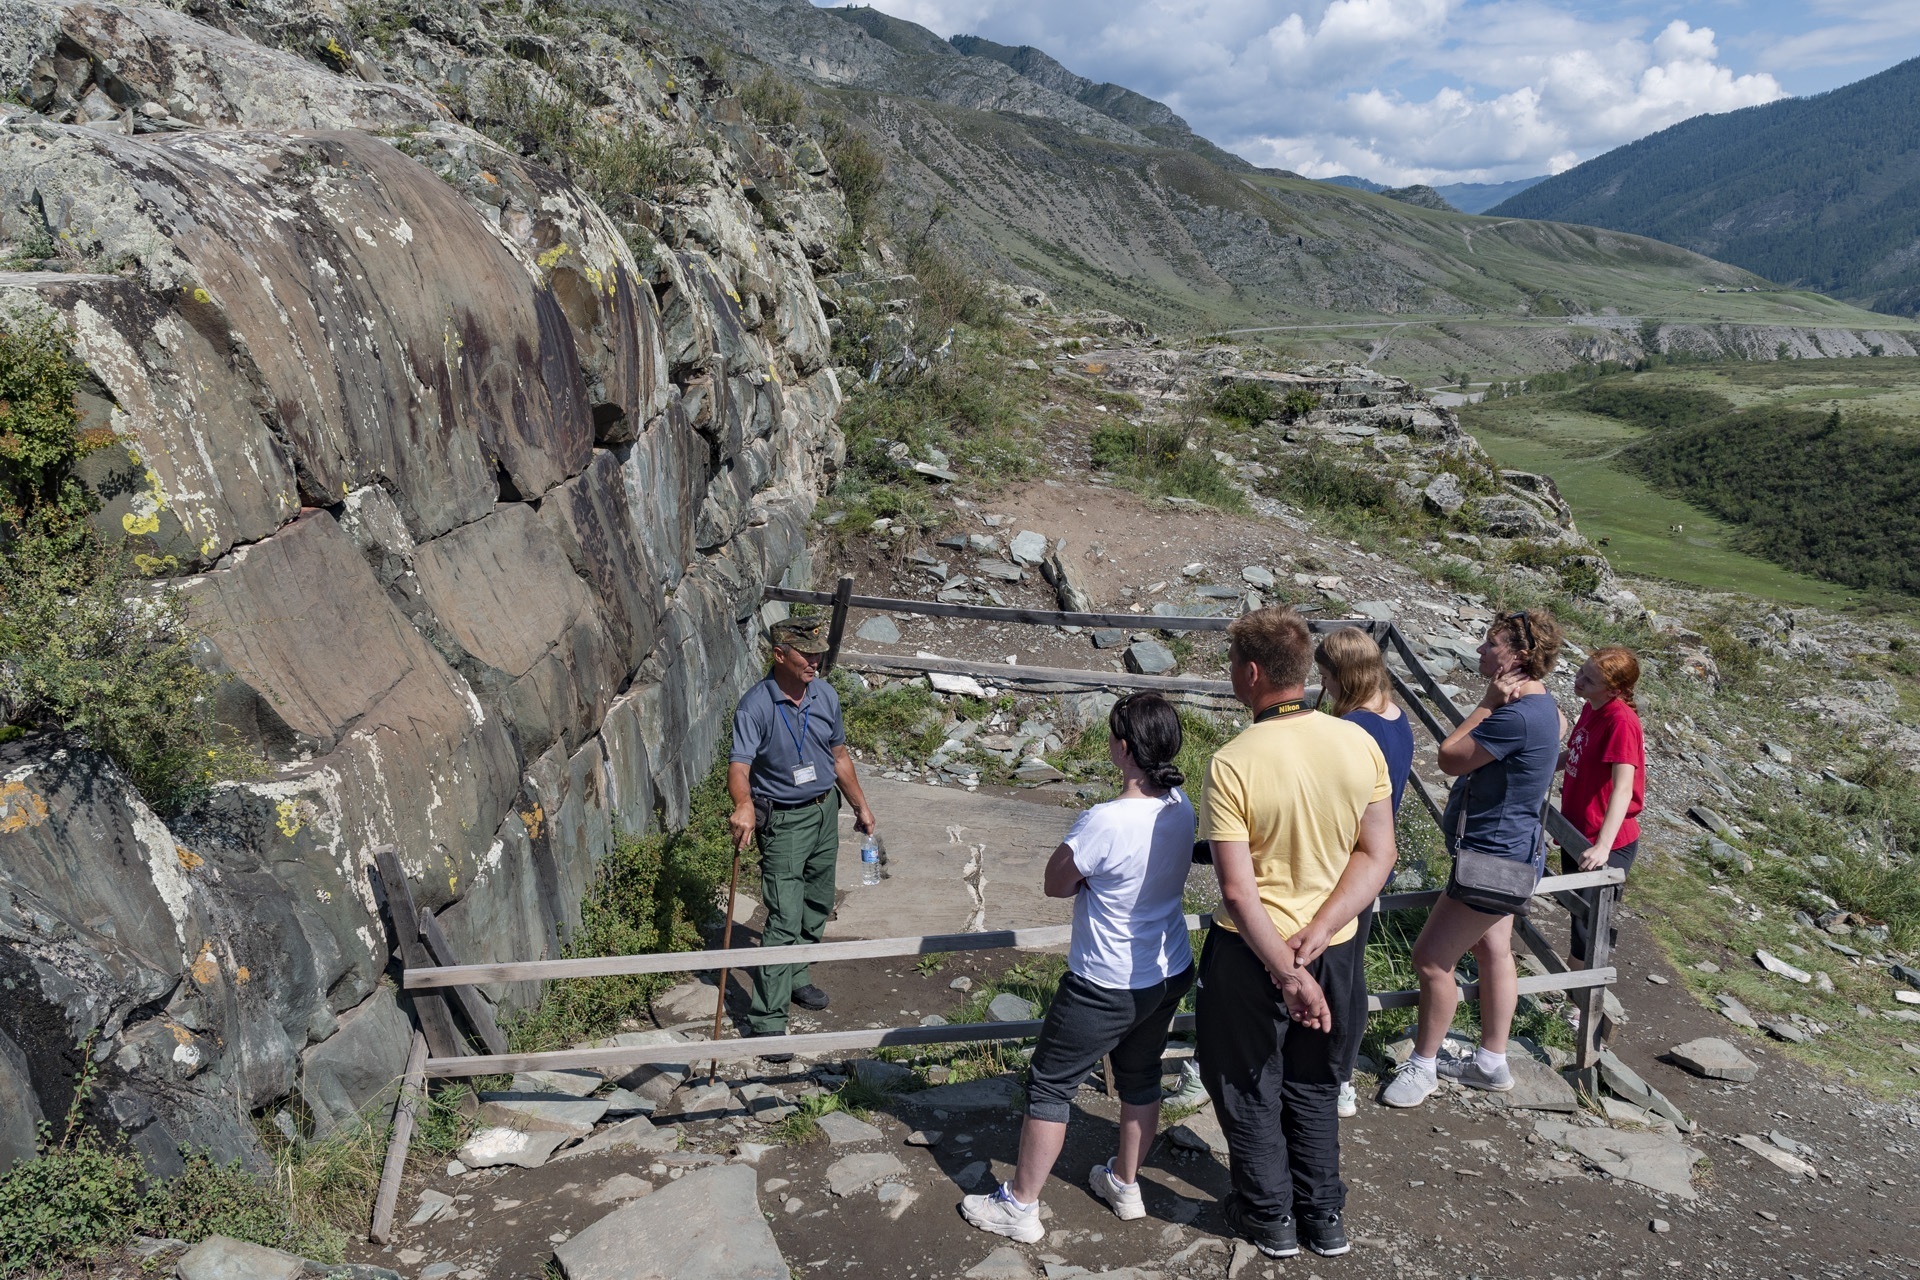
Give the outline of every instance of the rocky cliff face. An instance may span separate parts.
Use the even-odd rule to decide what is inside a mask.
[[[804,523],[839,450],[827,326],[811,277],[846,216],[818,151],[798,165],[642,29],[491,30],[477,10],[420,11],[382,47],[357,45],[345,13],[324,4],[203,8],[201,21],[166,8],[42,0],[0,0],[0,258],[42,268],[0,274],[0,307],[59,318],[92,377],[87,426],[112,432],[102,516],[187,596],[223,688],[220,711],[272,765],[269,778],[224,787],[191,814],[164,824],[82,743],[33,737],[0,747],[0,1135],[0,1163],[22,1151],[11,1117],[61,1114],[82,1039],[101,1065],[103,1108],[164,1170],[184,1143],[230,1158],[253,1150],[248,1114],[297,1093],[321,1130],[341,1122],[399,1073],[410,1032],[368,872],[372,849],[390,844],[464,959],[539,958],[578,921],[579,896],[617,829],[681,821],[734,693],[755,671],[760,590],[805,563]],[[457,123],[442,101],[506,65],[539,87],[563,63],[592,82],[600,116],[678,153],[684,182],[618,224],[565,178]]]

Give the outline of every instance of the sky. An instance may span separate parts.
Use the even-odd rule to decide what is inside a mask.
[[[1010,45],[1034,44],[1080,75],[1117,83],[1168,103],[1202,135],[1253,162],[1318,178],[1353,173],[1385,184],[1498,182],[1556,172],[1687,118],[1833,89],[1920,54],[1920,0],[1243,0],[871,0],[875,7],[945,35],[973,34]]]

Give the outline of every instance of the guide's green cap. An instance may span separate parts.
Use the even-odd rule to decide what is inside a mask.
[[[800,652],[818,654],[825,653],[829,648],[823,621],[815,619],[790,619],[774,624],[770,629],[770,638],[774,645],[788,647]]]

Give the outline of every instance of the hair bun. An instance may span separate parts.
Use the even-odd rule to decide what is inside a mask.
[[[1182,786],[1185,781],[1184,774],[1175,763],[1169,761],[1156,764],[1149,771],[1150,779],[1155,787],[1168,790]]]

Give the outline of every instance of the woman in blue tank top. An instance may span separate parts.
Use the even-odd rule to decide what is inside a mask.
[[[1355,723],[1376,740],[1386,761],[1392,790],[1391,803],[1396,817],[1411,769],[1415,745],[1408,716],[1391,700],[1390,683],[1379,644],[1359,627],[1347,627],[1325,634],[1314,656],[1322,686],[1319,709]],[[1351,1082],[1361,1038],[1357,1035],[1337,1040],[1344,1051],[1335,1066],[1341,1083],[1336,1106],[1338,1116],[1349,1118],[1357,1114],[1357,1097]],[[1367,943],[1373,914],[1370,907],[1356,918],[1356,939],[1363,954]]]

